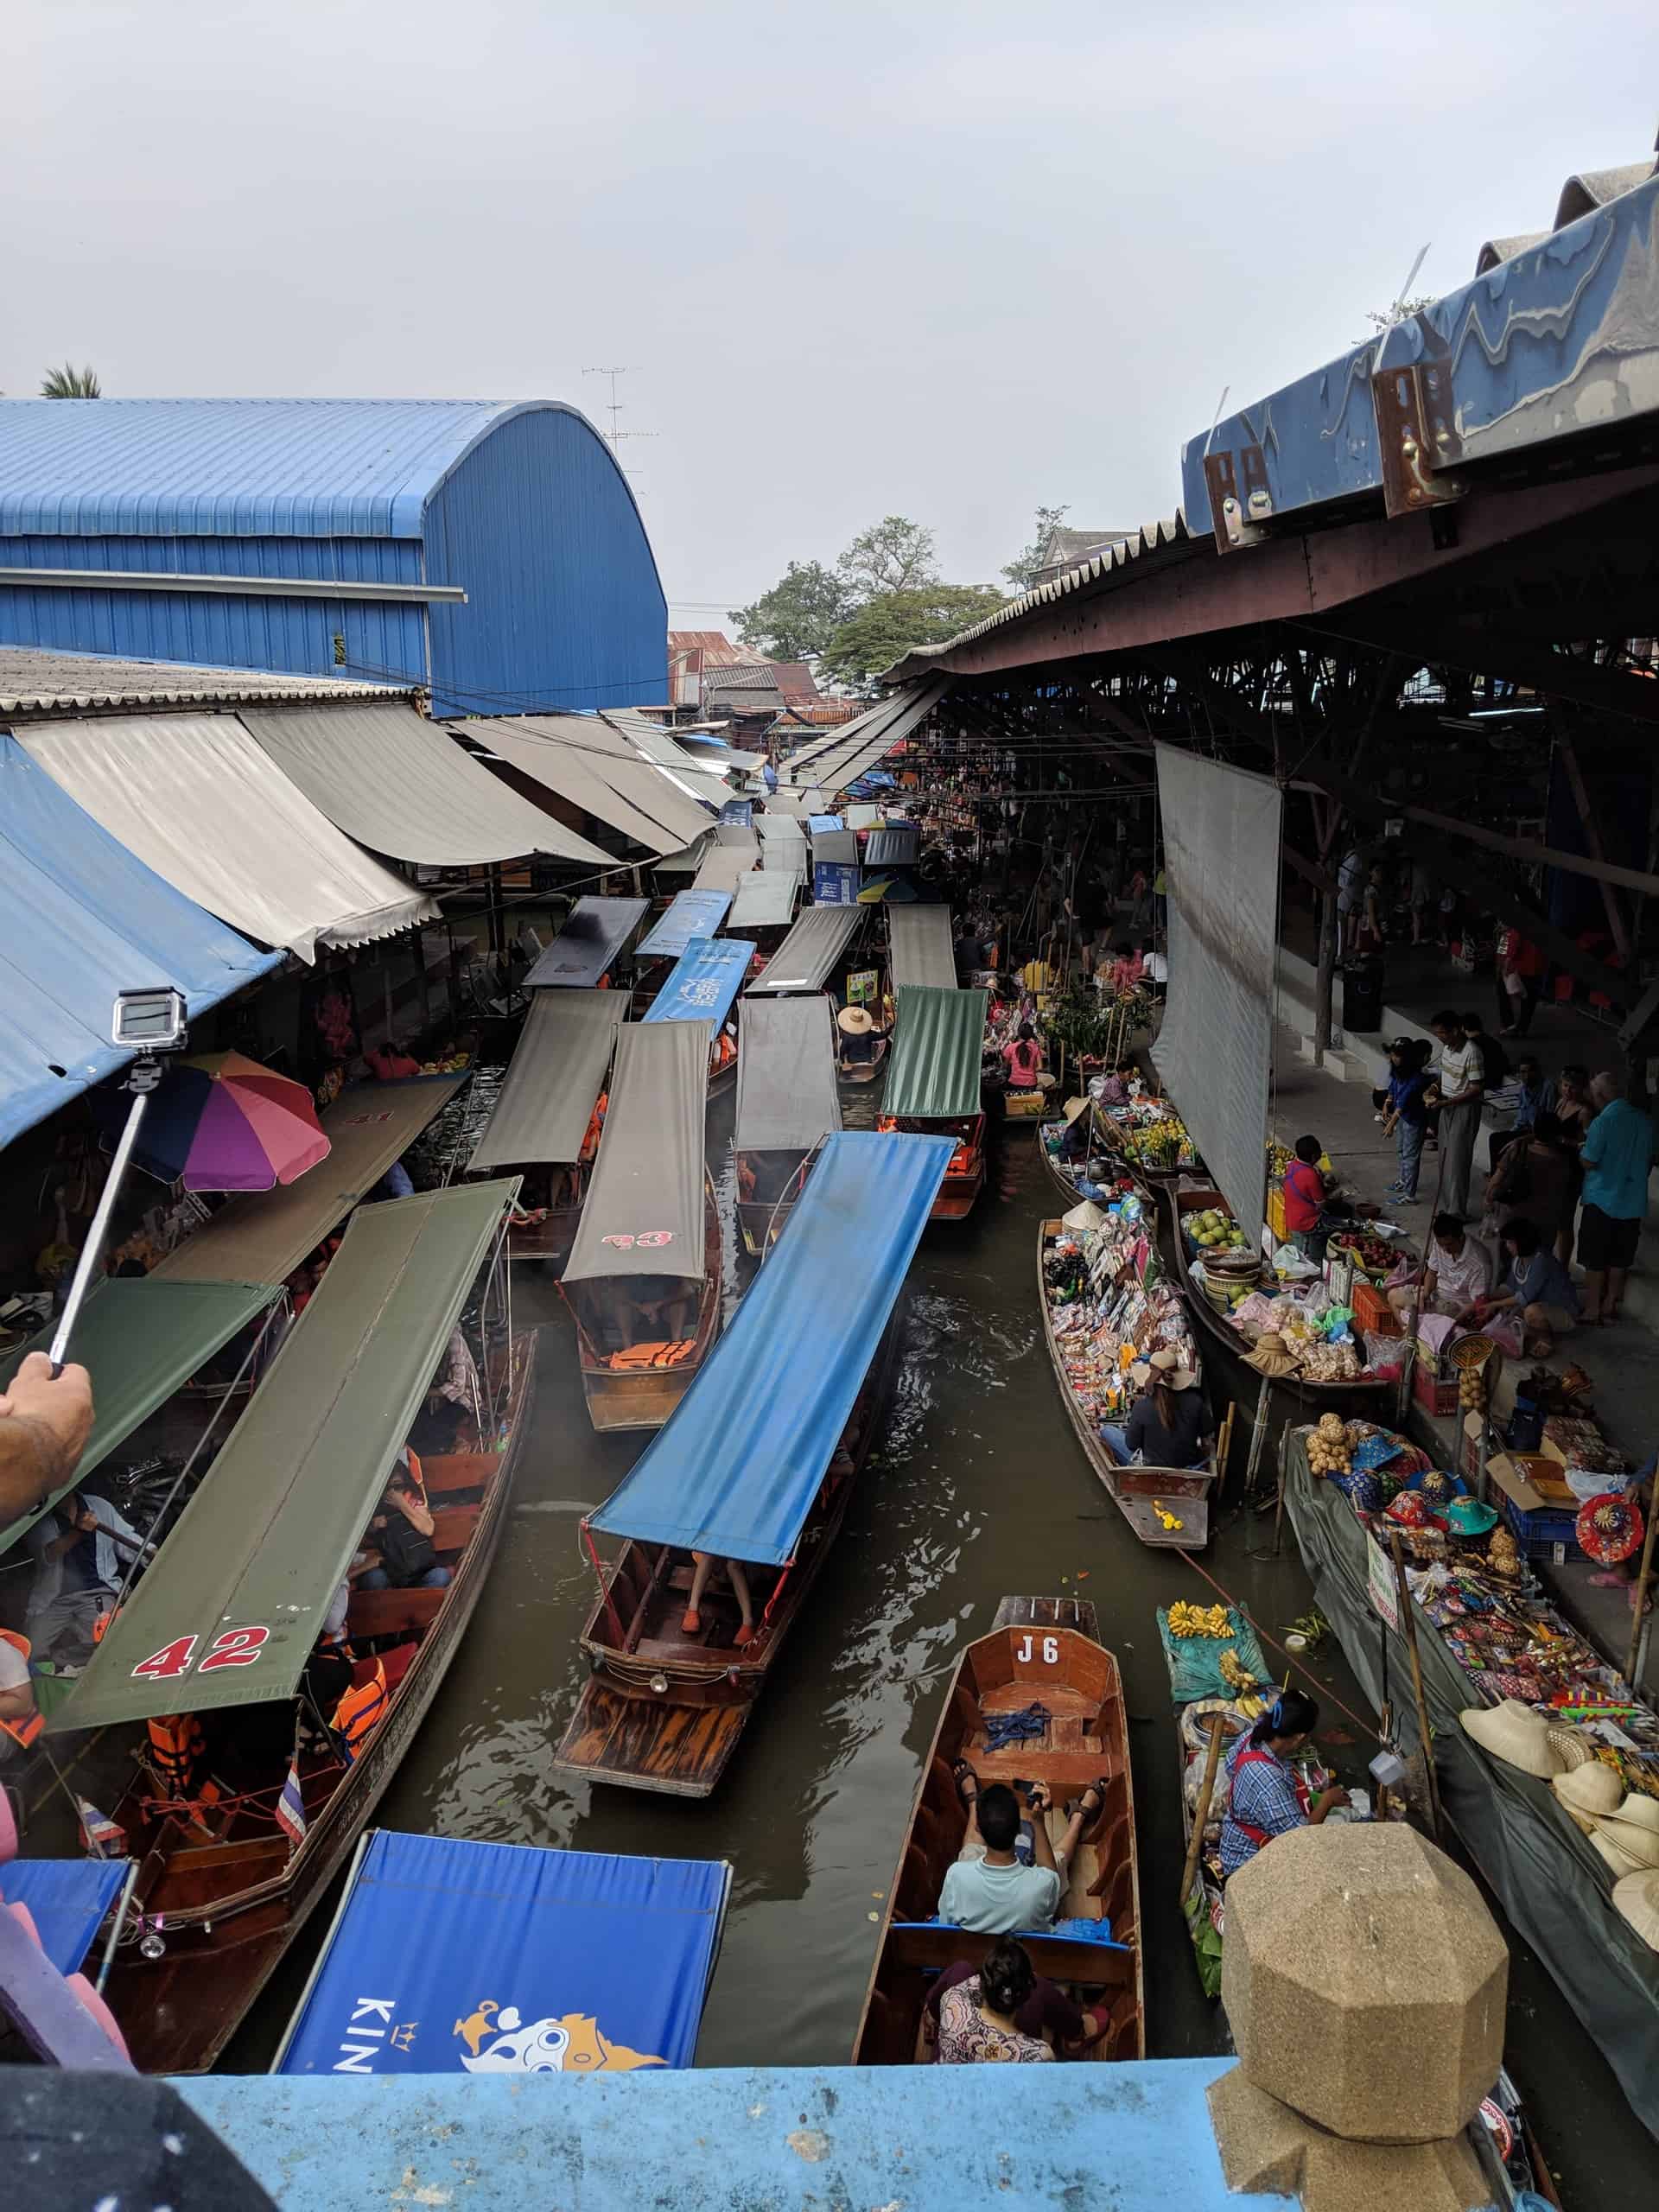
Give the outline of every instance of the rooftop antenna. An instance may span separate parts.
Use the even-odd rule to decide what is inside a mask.
[[[618,397],[619,379],[631,372],[631,365],[584,367],[582,373],[601,375],[609,379],[610,397],[604,408],[611,418],[611,429],[602,434],[613,448],[613,456],[621,467],[619,448],[622,440],[654,437],[658,434],[653,432],[620,429],[619,418],[626,405]]]
[[[1389,315],[1389,327],[1400,320],[1402,308],[1411,295],[1412,287],[1430,249],[1432,241],[1423,243],[1392,305]]]

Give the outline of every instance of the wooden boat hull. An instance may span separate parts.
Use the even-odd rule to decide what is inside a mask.
[[[1060,1234],[1063,1224],[1056,1218],[1039,1225],[1037,1289],[1045,1338],[1064,1406],[1078,1441],[1096,1475],[1142,1542],[1156,1547],[1199,1550],[1208,1543],[1211,1496],[1217,1478],[1211,1470],[1180,1470],[1118,1465],[1071,1389],[1046,1292],[1043,1262],[1048,1243]],[[1160,1503],[1179,1523],[1175,1529],[1167,1529],[1156,1510]]]
[[[1107,1778],[1107,1803],[1083,1838],[1069,1872],[1059,1916],[1108,1920],[1122,1951],[1058,1935],[1020,1937],[1039,1974],[1077,1987],[1109,2018],[1107,2032],[1086,2054],[1096,2060],[1139,2059],[1145,2047],[1137,1870],[1127,1716],[1116,1660],[1078,1626],[1044,1628],[1030,1617],[1052,1601],[1004,1599],[992,1632],[969,1644],[958,1661],[923,1770],[884,1913],[882,1928],[853,2053],[854,2064],[902,2064],[913,2060],[931,1974],[963,1959],[978,1963],[995,1939],[948,1927],[919,1925],[933,1916],[944,1875],[957,1855],[967,1822],[951,1772],[956,1760],[965,1758],[981,1781],[1043,1780],[1058,1805],[1099,1777]],[[1020,1709],[1035,1700],[1050,1709],[1045,1740],[993,1752],[986,1748],[985,1723],[994,1714]]]
[[[982,1153],[976,1156],[973,1167],[964,1174],[946,1174],[929,1216],[930,1221],[962,1221],[971,1212],[983,1189],[986,1179],[985,1164]]]
[[[884,1037],[876,1040],[871,1057],[868,1061],[849,1061],[840,1057],[837,1060],[837,1079],[850,1084],[863,1085],[874,1081],[882,1070],[889,1050],[889,1040]]]
[[[140,1910],[165,1910],[167,1952],[156,1961],[124,1948],[111,1973],[106,1993],[139,2070],[168,2075],[210,2069],[356,1843],[424,1718],[474,1611],[505,1524],[512,1481],[534,1402],[536,1332],[531,1331],[518,1347],[506,1452],[458,1455],[454,1470],[440,1457],[428,1462],[434,1496],[488,1482],[482,1509],[449,1586],[442,1592],[387,1592],[387,1599],[429,1606],[429,1626],[366,1747],[308,1826],[303,1844],[293,1856],[282,1833],[175,1853],[162,1891],[141,1871],[135,1902]]]
[[[1036,1134],[1037,1149],[1051,1179],[1058,1192],[1064,1195],[1068,1209],[1081,1202],[1082,1193],[1077,1180],[1052,1155],[1045,1139],[1049,1122],[1039,1122]]]
[[[578,1322],[578,1348],[584,1400],[595,1432],[660,1428],[679,1404],[718,1334],[721,1299],[721,1253],[719,1220],[711,1188],[705,1194],[705,1262],[699,1296],[697,1324],[692,1353],[671,1368],[617,1370],[608,1366],[595,1352]]]
[[[548,1209],[541,1221],[525,1221],[510,1226],[506,1248],[512,1258],[549,1262],[562,1267],[570,1255],[580,1222],[582,1208],[579,1205]]]
[[[734,1088],[737,1077],[738,1064],[736,1058],[733,1058],[723,1066],[712,1070],[709,1078],[706,1096],[709,1100],[723,1096]]]

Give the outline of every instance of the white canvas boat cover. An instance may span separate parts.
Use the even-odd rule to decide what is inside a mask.
[[[576,1162],[613,1052],[615,1033],[626,1014],[630,995],[625,991],[581,989],[535,991],[493,1112],[468,1162],[470,1173],[505,1166]]]
[[[893,906],[888,909],[891,980],[894,991],[905,984],[919,984],[952,989],[957,982],[952,942],[950,910],[944,905]]]
[[[867,912],[866,909],[854,905],[813,906],[802,913],[760,978],[747,987],[745,997],[819,991]]]
[[[582,730],[582,717],[551,720],[468,721],[458,726],[465,735],[521,777],[530,779],[658,856],[679,850],[685,837],[637,803],[652,772],[636,764],[618,764],[564,729]],[[690,814],[700,812],[658,777],[656,780],[668,802]],[[621,787],[629,776],[636,780],[632,795]]]
[[[701,1278],[704,1267],[704,1118],[712,1028],[707,1021],[668,1021],[623,1026],[616,1033],[615,1064],[598,1155],[571,1256],[562,1280],[572,1283],[642,1274]]]
[[[175,888],[249,936],[314,963],[319,948],[365,943],[437,918],[439,907],[353,842],[288,778],[235,715],[193,714],[63,721],[26,727],[17,733],[20,743],[41,768],[117,840]]]
[[[801,879],[790,871],[761,869],[749,873],[740,880],[726,925],[731,930],[787,924],[792,918]]]
[[[842,1126],[836,1080],[836,1035],[831,1002],[823,994],[757,1001],[744,1014],[741,1038],[734,1144],[737,1151],[805,1151]]]
[[[753,842],[742,848],[720,845],[711,846],[703,855],[693,882],[693,889],[734,892],[741,880],[756,868],[759,856],[758,842]]]

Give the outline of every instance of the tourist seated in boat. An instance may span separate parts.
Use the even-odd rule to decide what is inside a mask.
[[[701,1609],[712,1573],[717,1568],[722,1570],[739,1606],[741,1622],[733,1637],[734,1647],[745,1648],[754,1639],[754,1620],[748,1576],[741,1562],[693,1549],[694,1573],[686,1610],[681,1623],[682,1634],[691,1637],[701,1634],[704,1624]]]
[[[965,1978],[944,1987],[938,2001],[937,2063],[943,2064],[1052,2062],[1055,2054],[1039,2030],[1028,2030],[1020,2024],[1033,1999],[1038,1982],[1028,1955],[1020,1944],[1005,1939],[994,1945],[977,1970],[964,1968]]]
[[[90,1377],[85,1366],[68,1363],[56,1377],[45,1353],[29,1352],[0,1398],[0,1526],[36,1508],[74,1469],[92,1428],[93,1414]]]
[[[380,1507],[370,1522],[370,1551],[364,1555],[368,1563],[353,1571],[357,1587],[365,1591],[398,1588],[443,1588],[451,1580],[449,1569],[438,1563],[433,1543],[435,1520],[420,1491],[410,1453],[404,1451],[389,1479]]]
[[[50,1656],[60,1663],[79,1663],[91,1656],[101,1619],[111,1611],[124,1580],[124,1560],[146,1549],[137,1533],[105,1498],[73,1490],[29,1529],[26,1541],[36,1564],[26,1609],[25,1630],[36,1659]]]
[[[44,1725],[35,1702],[29,1665],[30,1646],[29,1639],[15,1631],[0,1629],[0,1763],[32,1745]]]
[[[1052,1929],[1058,1912],[1066,1873],[1087,1821],[1097,1814],[1105,1799],[1104,1781],[1090,1785],[1071,1811],[1058,1847],[1051,1843],[1046,1816],[1051,1802],[1046,1783],[1033,1783],[1027,1793],[1031,1864],[1018,1855],[1023,1821],[1017,1796],[1007,1784],[994,1782],[982,1789],[971,1765],[959,1761],[956,1773],[958,1793],[968,1810],[968,1827],[958,1859],[946,1872],[938,1903],[939,1919],[972,1932],[999,1935]]]
[[[1104,2034],[1110,2023],[1104,2011],[1077,2005],[1058,1983],[1043,1975],[1033,1974],[1031,1992],[1006,2014],[1021,2037],[1041,2040],[1055,2056],[1076,2054]],[[962,2063],[961,2057],[947,2058],[942,2047],[939,2015],[944,1999],[955,1989],[970,1990],[977,1981],[976,2003],[982,2017],[988,2004],[985,1977],[988,1972],[994,1990],[1000,1977],[992,1961],[1003,1954],[1014,1952],[1030,1966],[1028,1955],[1016,1942],[1006,1938],[998,1942],[982,1967],[976,1967],[969,1961],[959,1961],[936,1978],[923,2005],[922,2033],[930,2062]],[[1005,1985],[997,1994],[1010,1997],[1013,1990]]]
[[[1135,1370],[1141,1388],[1125,1425],[1103,1423],[1099,1433],[1118,1462],[1185,1470],[1198,1467],[1207,1460],[1213,1437],[1213,1422],[1208,1403],[1192,1371],[1182,1365],[1174,1348],[1164,1345],[1153,1352],[1145,1369]]]
[[[1286,1688],[1228,1754],[1229,1806],[1222,1825],[1220,1851],[1224,1881],[1236,1872],[1276,1837],[1307,1825],[1320,1825],[1334,1808],[1349,1804],[1347,1791],[1334,1784],[1317,1795],[1305,1811],[1288,1762],[1318,1724],[1319,1707],[1312,1697],[1294,1688]]]
[[[301,1701],[302,1713],[321,1719],[331,1714],[352,1684],[353,1661],[345,1630],[353,1586],[348,1578],[336,1587],[316,1642],[308,1659],[302,1680]]]
[[[477,1365],[460,1325],[451,1331],[442,1362],[429,1387],[419,1430],[420,1448],[434,1454],[458,1450],[461,1436],[476,1437],[480,1395]]]
[[[1006,1070],[1008,1089],[1018,1091],[1030,1091],[1039,1086],[1044,1061],[1044,1049],[1031,1022],[1020,1022],[1014,1039],[1003,1046],[1000,1056]]]

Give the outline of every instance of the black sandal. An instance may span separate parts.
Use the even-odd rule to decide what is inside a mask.
[[[951,1772],[959,1799],[964,1806],[971,1808],[976,1802],[979,1791],[979,1780],[976,1771],[966,1758],[959,1758],[952,1764]],[[964,1782],[973,1783],[973,1792],[970,1796],[963,1788]]]

